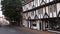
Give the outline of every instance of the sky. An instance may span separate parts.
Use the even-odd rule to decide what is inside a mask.
[[[0,1],[0,16],[2,16],[1,5],[1,0]]]
[[[1,3],[1,0],[0,1]]]

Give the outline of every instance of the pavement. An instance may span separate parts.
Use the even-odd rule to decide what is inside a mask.
[[[30,29],[25,27],[22,27],[16,26],[16,28],[25,32],[28,32],[34,34],[58,34],[60,33],[55,33],[46,31],[42,31]]]

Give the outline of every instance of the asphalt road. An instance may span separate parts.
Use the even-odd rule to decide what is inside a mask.
[[[32,34],[32,33],[21,31],[23,30],[19,30],[17,29],[12,27],[2,26],[4,27],[0,27],[0,34]]]

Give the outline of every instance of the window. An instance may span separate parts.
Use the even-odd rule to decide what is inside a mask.
[[[36,5],[38,2],[37,1],[39,0],[35,0]]]
[[[53,8],[54,13],[57,9],[56,4],[54,4],[53,7]]]
[[[36,26],[36,24],[31,24],[34,26]]]
[[[50,5],[48,9],[49,9],[49,12],[52,12],[52,5]]]
[[[49,8],[49,12],[56,12],[57,8],[56,10],[56,4],[52,5],[50,5]]]
[[[43,2],[41,1],[43,0],[39,0],[39,3]]]
[[[31,3],[29,3],[29,8],[31,5]]]
[[[40,9],[40,14],[43,14],[43,8]]]
[[[26,18],[28,15],[28,13],[26,13]]]
[[[35,4],[37,8],[38,5],[38,0],[35,0]]]
[[[41,8],[39,9],[38,10],[38,14],[43,14],[43,9]]]
[[[26,12],[26,6],[25,4],[24,9]]]
[[[28,7],[25,9],[28,10]]]
[[[31,13],[32,17],[34,15],[34,11],[32,11]]]
[[[31,2],[31,7],[34,8],[34,2]]]
[[[38,9],[38,14],[40,14],[40,9]]]

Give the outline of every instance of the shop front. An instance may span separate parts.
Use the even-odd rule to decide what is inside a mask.
[[[55,19],[50,19],[49,22],[50,27],[49,30],[58,31],[60,31],[60,19],[54,18]]]
[[[44,19],[42,20],[43,26],[43,30],[48,30],[46,31],[51,30],[56,31],[60,31],[60,18],[46,18],[48,19]]]

